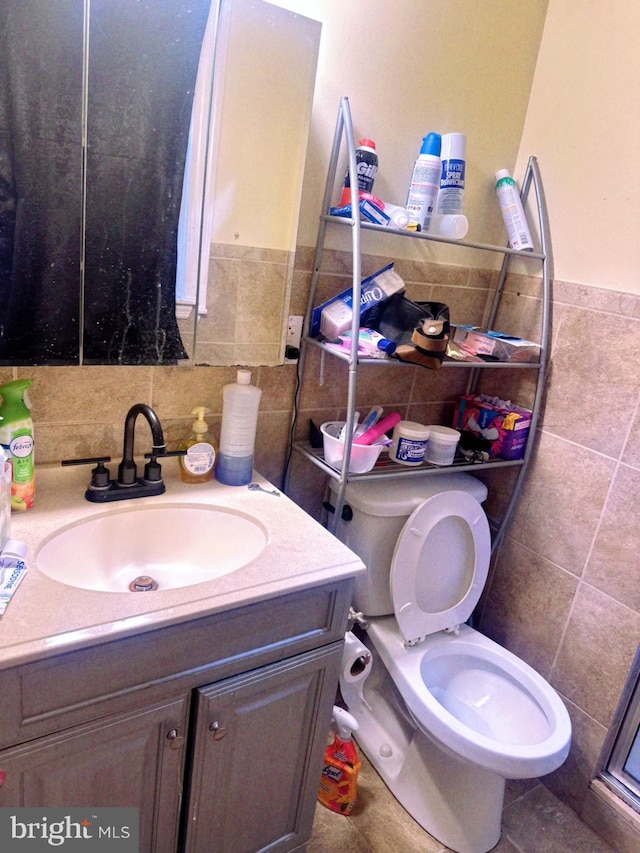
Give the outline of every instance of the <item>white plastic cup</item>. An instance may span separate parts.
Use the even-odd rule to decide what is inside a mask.
[[[460,432],[452,428],[438,425],[429,425],[429,439],[425,459],[432,464],[442,466],[451,465],[454,460],[456,448],[460,439]]]
[[[401,465],[416,466],[424,462],[430,434],[429,427],[410,421],[401,421],[394,427],[393,436],[393,443],[389,450],[389,457]]]
[[[323,438],[324,459],[331,466],[340,469],[343,463],[345,442],[337,438],[346,422],[325,422],[320,428]],[[349,473],[366,473],[373,468],[382,450],[382,445],[360,445],[352,444],[349,468]]]

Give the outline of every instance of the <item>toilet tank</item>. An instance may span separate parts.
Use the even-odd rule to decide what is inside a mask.
[[[371,479],[348,483],[345,495],[345,505],[350,507],[353,514],[351,520],[338,519],[335,535],[360,557],[368,569],[355,579],[354,607],[368,616],[388,615],[394,613],[389,584],[390,567],[396,542],[408,518],[418,506],[431,496],[444,491],[457,490],[468,492],[481,503],[487,498],[487,487],[470,474],[461,473],[421,475],[392,479]],[[333,479],[330,483],[332,503],[335,502],[338,485]]]

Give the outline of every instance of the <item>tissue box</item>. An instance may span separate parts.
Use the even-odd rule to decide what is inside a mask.
[[[472,439],[466,446],[487,451],[490,457],[496,457],[508,460],[515,460],[523,458],[531,424],[531,411],[518,407],[504,408],[491,404],[484,395],[468,395],[461,398],[456,406],[453,426],[462,432],[461,444],[465,447],[465,437]]]
[[[334,339],[351,327],[353,310],[353,298],[352,290],[348,289],[315,308],[312,313],[310,333],[311,337],[316,337],[319,333],[330,339]],[[393,268],[394,264],[390,263],[372,275],[361,280],[360,325],[366,325],[367,314],[377,305],[397,293],[403,292],[405,288],[404,282]]]
[[[452,341],[471,354],[503,362],[540,362],[540,345],[530,341],[514,336],[472,325],[456,325]]]

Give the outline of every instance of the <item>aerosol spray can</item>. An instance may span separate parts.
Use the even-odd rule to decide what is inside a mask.
[[[496,191],[509,241],[510,247],[517,250],[533,251],[534,246],[516,182],[510,175],[509,170],[503,169],[496,172]]]
[[[441,159],[442,166],[439,191],[437,199],[436,213],[444,215],[462,215],[464,211],[464,199],[466,160],[466,136],[461,133],[447,133],[442,136]]]
[[[423,231],[428,231],[435,208],[440,184],[441,172],[441,135],[432,132],[424,137],[419,155],[414,165],[412,177],[405,206],[410,215],[418,222]]]
[[[378,168],[378,156],[375,149],[375,142],[370,139],[361,139],[356,150],[356,166],[358,189],[360,193],[372,193],[374,182]],[[351,200],[350,179],[349,172],[347,168],[339,206],[350,204]]]

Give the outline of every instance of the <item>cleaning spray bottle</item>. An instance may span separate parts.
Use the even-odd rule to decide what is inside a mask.
[[[200,406],[193,409],[191,414],[198,416],[192,425],[192,433],[186,441],[181,444],[180,449],[186,451],[186,455],[179,457],[180,472],[183,482],[190,483],[202,483],[212,480],[217,453],[217,448],[214,442],[207,437],[208,425],[203,416],[209,411],[205,407]]]
[[[358,730],[358,723],[350,713],[338,706],[333,707],[333,721],[337,729],[333,743],[327,746],[318,797],[319,801],[328,808],[341,814],[350,815],[355,805],[357,797],[357,779],[361,764],[352,737],[352,732]]]
[[[11,480],[11,510],[16,511],[24,511],[33,507],[35,495],[34,430],[30,412],[30,404],[27,392],[32,383],[32,379],[20,379],[9,382],[0,387],[0,395],[2,399],[0,406],[0,442],[12,467]]]

